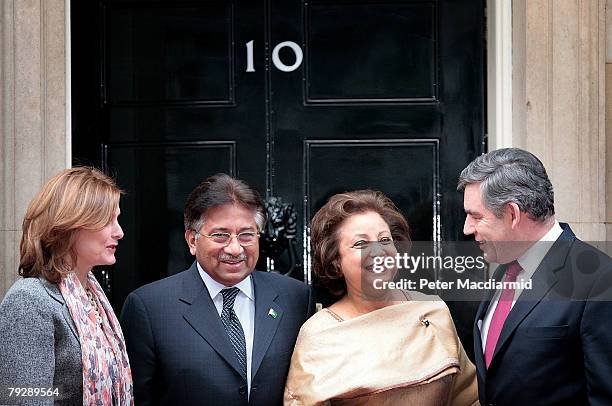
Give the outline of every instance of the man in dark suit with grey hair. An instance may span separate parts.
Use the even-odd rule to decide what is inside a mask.
[[[128,296],[121,317],[134,379],[135,401],[137,405],[282,405],[284,386],[296,338],[302,324],[312,314],[313,304],[308,286],[294,279],[276,274],[254,271],[259,252],[259,235],[266,218],[262,203],[257,193],[243,182],[224,174],[217,174],[207,179],[192,191],[185,206],[185,238],[190,251],[197,259],[190,268],[183,272],[139,288]]]
[[[475,352],[480,402],[485,405],[612,405],[612,340],[612,304],[611,300],[612,261],[608,255],[577,239],[570,227],[555,220],[553,187],[540,160],[529,152],[514,147],[490,152],[477,158],[464,169],[460,176],[458,189],[464,192],[465,234],[474,236],[487,261],[500,264],[492,278],[505,284],[499,289],[488,293],[478,309],[474,329]]]

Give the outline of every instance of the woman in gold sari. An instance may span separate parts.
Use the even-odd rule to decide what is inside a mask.
[[[314,216],[311,226],[314,272],[331,293],[341,297],[333,305],[315,314],[303,325],[297,340],[285,389],[285,405],[390,405],[457,406],[478,404],[475,368],[465,354],[447,307],[438,297],[400,290],[375,289],[374,279],[392,280],[396,272],[388,267],[383,271],[376,267],[382,257],[392,257],[397,253],[395,243],[409,240],[407,222],[392,202],[380,192],[363,190],[335,195]]]

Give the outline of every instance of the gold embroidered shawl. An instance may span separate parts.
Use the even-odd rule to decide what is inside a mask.
[[[327,310],[319,311],[305,323],[300,331],[292,358],[284,396],[284,405],[421,405],[426,406],[449,405],[458,406],[478,404],[477,385],[474,366],[467,357],[462,347],[447,307],[441,299],[422,301],[411,301],[386,307],[346,321],[339,321]]]

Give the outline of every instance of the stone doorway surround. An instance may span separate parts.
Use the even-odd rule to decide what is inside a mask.
[[[612,57],[612,15],[612,0],[487,0],[488,35],[488,144],[490,149],[506,146],[518,146],[532,151],[542,159],[555,186],[557,217],[570,223],[581,239],[594,241],[612,239]],[[70,69],[70,0],[3,0],[0,4],[0,103],[1,107],[0,166],[0,298],[16,278],[21,221],[29,201],[49,176],[71,164]]]
[[[1,111],[0,126],[1,130],[0,143],[0,298],[17,278],[18,257],[21,223],[29,201],[49,177],[70,164],[71,156],[70,150],[69,65],[69,0],[1,0],[0,5],[0,101]]]
[[[612,103],[612,93],[606,97],[606,25],[610,31],[612,26],[606,18],[606,0],[513,0],[512,5],[512,145],[529,150],[541,158],[547,170],[555,189],[556,217],[571,224],[577,235],[585,241],[602,241],[612,238],[612,210],[609,205],[612,200],[612,138],[606,130],[606,122],[612,117],[606,114],[606,103]],[[510,0],[501,0],[504,4]]]

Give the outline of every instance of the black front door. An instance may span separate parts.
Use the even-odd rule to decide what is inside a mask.
[[[297,213],[296,263],[292,276],[312,282],[308,261],[308,222],[315,211],[334,193],[367,187],[383,191],[404,211],[412,227],[414,240],[461,240],[463,217],[461,197],[455,190],[458,174],[466,164],[483,151],[484,133],[484,8],[482,0],[307,1],[303,0],[168,1],[102,0],[95,2],[76,0],[72,2],[73,148],[76,163],[93,162],[104,166],[128,193],[123,199],[121,220],[125,234],[109,284],[114,305],[120,307],[127,294],[138,286],[185,269],[192,261],[183,239],[182,210],[188,192],[206,177],[218,172],[231,173],[258,188],[264,197],[276,196],[293,205]],[[288,260],[282,258],[273,266],[282,272]]]

